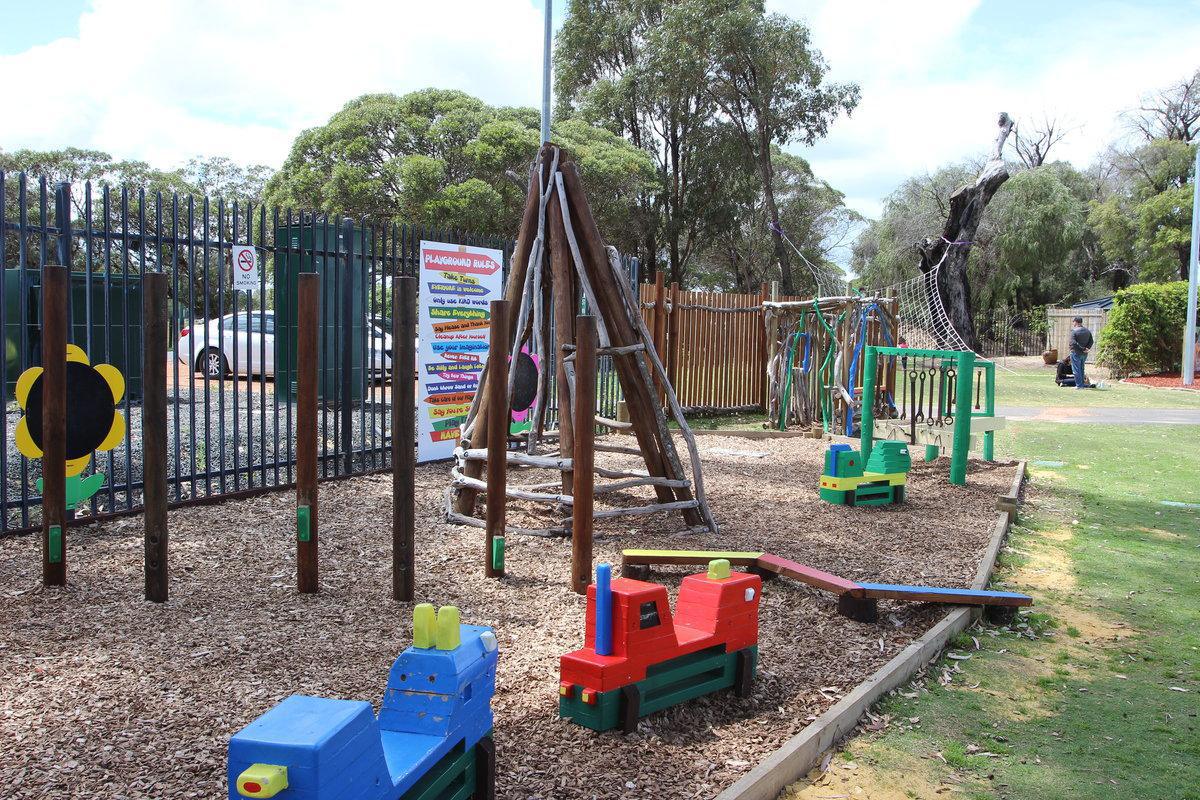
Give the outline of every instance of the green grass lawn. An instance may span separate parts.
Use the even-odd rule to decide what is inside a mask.
[[[1022,368],[1008,371],[997,369],[996,404],[1004,406],[1023,406],[1054,405],[1084,407],[1107,407],[1200,409],[1200,392],[1160,389],[1107,381],[1105,388],[1081,391],[1055,386],[1053,367],[1041,369]]]
[[[996,575],[999,582],[1035,595],[1036,608],[1010,628],[982,627],[958,638],[953,654],[967,659],[944,658],[929,675],[949,675],[950,681],[929,680],[890,697],[876,711],[890,720],[884,732],[853,740],[841,757],[862,770],[863,784],[903,789],[903,793],[867,796],[932,797],[953,788],[960,798],[1076,798],[1200,798],[1200,500],[1200,427],[1096,426],[1025,423],[1001,433],[997,455],[1063,462],[1060,468],[1031,468],[1031,504],[1013,533]],[[791,789],[792,798],[831,796],[827,785]]]

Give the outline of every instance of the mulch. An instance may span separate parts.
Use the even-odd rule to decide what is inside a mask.
[[[1158,388],[1165,388],[1184,389],[1194,391],[1200,391],[1200,380],[1194,381],[1193,386],[1184,386],[1181,373],[1175,372],[1125,378],[1122,382]]]
[[[226,798],[226,747],[229,736],[292,692],[379,701],[393,658],[411,642],[411,607],[390,601],[390,477],[377,475],[321,486],[321,593],[302,597],[294,591],[294,496],[287,492],[171,512],[171,601],[160,606],[143,602],[141,519],[132,517],[69,532],[68,588],[45,591],[40,585],[40,541],[34,536],[0,540],[0,783],[6,798]],[[494,711],[499,764],[498,795],[504,798],[705,798],[718,794],[937,621],[944,607],[882,602],[880,624],[860,624],[838,616],[833,596],[779,578],[767,584],[761,606],[760,669],[752,698],[740,701],[724,691],[642,719],[636,734],[596,733],[557,718],[558,657],[582,644],[584,600],[568,590],[569,545],[560,539],[513,538],[506,553],[507,579],[484,579],[482,530],[446,525],[439,516],[448,467],[438,464],[418,467],[418,600],[459,606],[464,622],[495,626],[501,647]],[[855,579],[969,586],[996,517],[993,503],[1011,482],[1012,465],[973,463],[966,488],[947,484],[948,459],[914,465],[903,507],[838,508],[819,501],[816,489],[824,443],[805,439],[754,441],[700,436],[711,506],[723,529],[719,539],[687,533],[679,515],[613,520],[597,526],[596,557],[618,563],[621,547],[762,549]],[[656,573],[674,595],[685,568]],[[598,462],[633,464],[629,457],[597,453]],[[767,452],[761,459],[728,450]]]

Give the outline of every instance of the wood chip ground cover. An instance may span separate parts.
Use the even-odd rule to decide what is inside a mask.
[[[294,587],[294,496],[288,492],[171,512],[171,601],[161,606],[143,602],[141,519],[133,517],[70,532],[67,589],[46,591],[40,587],[40,543],[36,536],[0,540],[0,781],[5,798],[225,798],[225,754],[228,737],[286,695],[300,693],[379,701],[394,656],[411,643],[411,607],[390,601],[390,475],[321,485],[321,594],[299,597]],[[502,649],[494,707],[501,798],[702,798],[715,796],[941,618],[940,607],[881,602],[881,624],[859,624],[837,616],[834,597],[778,578],[766,586],[761,610],[760,671],[751,700],[739,701],[726,691],[647,717],[634,735],[598,734],[557,718],[557,657],[582,644],[584,600],[568,590],[569,546],[564,540],[513,538],[503,582],[483,578],[482,530],[447,525],[439,518],[447,466],[418,467],[418,600],[459,606],[464,621],[495,626]],[[947,484],[948,459],[914,465],[904,507],[836,508],[816,498],[823,442],[795,438],[754,442],[764,459],[710,452],[703,457],[710,504],[723,529],[719,540],[688,533],[678,515],[614,520],[597,526],[596,558],[617,563],[621,547],[760,549],[856,579],[968,586],[991,533],[995,497],[1011,482],[1012,465],[972,464],[968,487]],[[685,568],[656,573],[674,594]],[[596,454],[600,463],[635,466],[630,456]],[[727,438],[699,437],[701,450],[730,447]],[[513,503],[511,521],[541,517]],[[618,504],[641,505],[646,495],[616,499]]]

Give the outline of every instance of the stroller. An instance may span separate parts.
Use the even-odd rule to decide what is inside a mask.
[[[1057,361],[1056,368],[1056,376],[1055,381],[1058,386],[1071,388],[1075,388],[1075,379],[1072,365],[1069,356]],[[1084,382],[1084,388],[1095,388],[1095,386],[1087,377],[1085,371]]]

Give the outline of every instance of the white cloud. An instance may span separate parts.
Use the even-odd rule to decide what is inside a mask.
[[[1195,44],[1200,38],[1200,15],[1194,11],[1175,14],[1168,25],[1152,17],[1137,3],[1109,4],[1071,26],[1026,24],[1014,15],[1006,30],[967,31],[973,13],[979,10],[980,2],[847,3],[830,0],[812,7],[792,1],[771,4],[794,15],[808,17],[816,46],[828,57],[834,79],[859,81],[864,99],[851,118],[836,122],[828,138],[812,149],[792,148],[810,159],[817,174],[848,194],[847,203],[868,216],[878,216],[885,196],[906,177],[960,159],[983,156],[992,142],[996,112],[1007,111],[1019,120],[1038,121],[1044,112],[1071,121],[1074,130],[1052,155],[1085,167],[1121,133],[1119,113],[1133,105],[1142,93],[1178,80],[1200,67]]]
[[[495,104],[538,105],[540,99],[541,3],[528,0],[466,0],[435,4],[386,0],[96,0],[80,20],[79,34],[0,59],[0,77],[10,95],[0,122],[0,148],[90,146],[168,167],[195,155],[225,155],[240,161],[279,165],[299,130],[323,123],[350,98],[372,91],[403,92],[428,86],[462,89]],[[770,0],[768,8],[807,20],[836,80],[858,80],[864,96],[853,117],[835,122],[829,137],[812,149],[792,148],[811,159],[818,174],[846,193],[853,209],[877,216],[883,199],[904,177],[987,151],[996,112],[1004,109],[1023,121],[1050,110],[1079,126],[1055,154],[1084,166],[1118,134],[1116,115],[1145,91],[1174,81],[1199,67],[1200,15],[1194,3],[1171,13],[1132,2],[1110,2],[1066,25],[1032,22],[983,0],[821,0]],[[984,11],[992,14],[987,31],[977,21]]]
[[[528,0],[459,0],[452,4],[397,2],[393,0],[173,0],[99,0],[81,17],[78,35],[0,58],[0,77],[10,92],[21,86],[20,100],[11,95],[0,121],[0,145],[6,149],[76,146],[101,148],[118,157],[140,158],[160,166],[173,166],[196,154],[226,155],[240,161],[279,165],[299,130],[321,124],[348,100],[365,92],[404,92],[428,86],[462,89],[495,104],[537,104],[540,98],[541,16]]]

